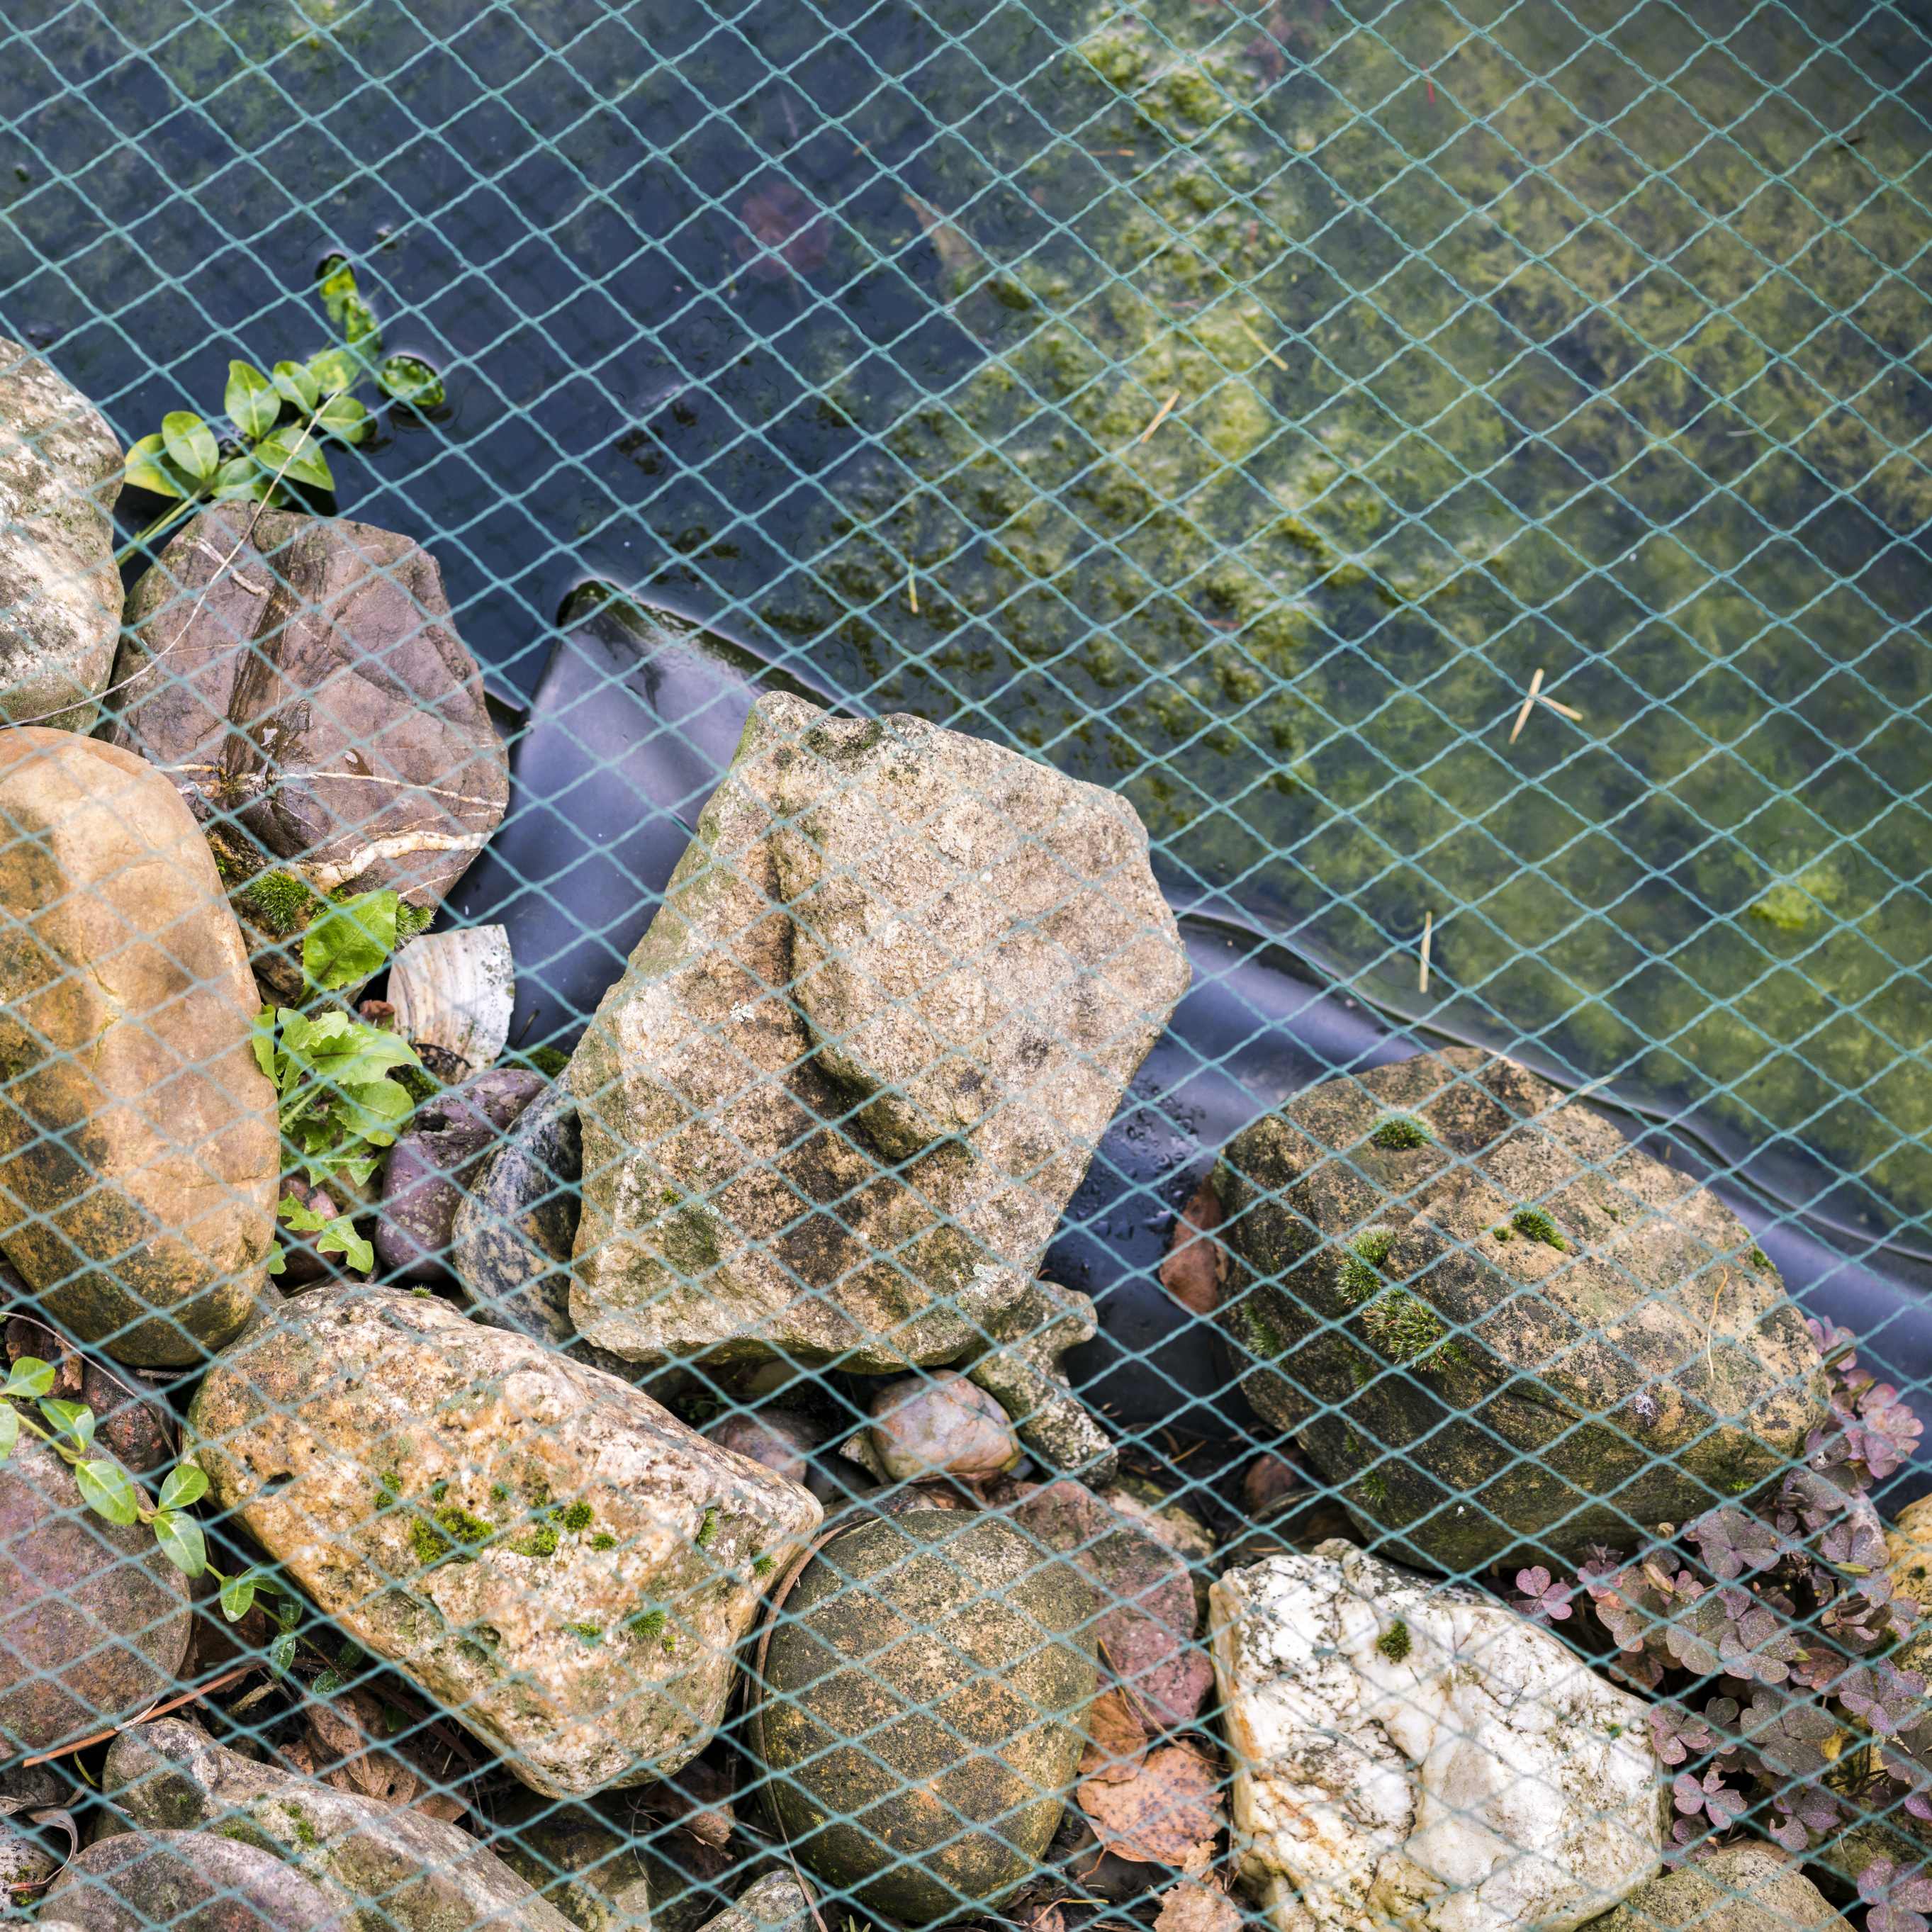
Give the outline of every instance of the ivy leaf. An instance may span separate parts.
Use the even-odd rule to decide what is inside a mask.
[[[18,1439],[21,1426],[19,1414],[10,1404],[0,1403],[0,1461],[4,1461],[10,1456]]]
[[[306,415],[314,410],[320,394],[315,377],[304,364],[286,360],[275,364],[272,380],[274,388],[280,395]]]
[[[77,1447],[83,1450],[92,1444],[96,1423],[93,1412],[86,1404],[55,1399],[45,1399],[38,1404],[43,1414],[58,1434],[69,1436]]]
[[[333,475],[314,436],[294,425],[284,425],[256,445],[256,458],[266,468],[272,478],[278,476],[320,489],[334,490]]]
[[[241,435],[250,442],[256,442],[274,428],[281,412],[283,398],[269,377],[251,364],[238,359],[230,363],[230,374],[224,398],[224,408]]]
[[[105,1458],[84,1461],[74,1466],[74,1477],[84,1501],[98,1514],[110,1522],[122,1526],[137,1522],[139,1513],[136,1494],[131,1479],[118,1463]]]
[[[286,1270],[286,1252],[278,1242],[272,1246],[268,1256],[264,1264],[265,1272],[271,1276],[280,1276]]]
[[[178,499],[185,498],[190,492],[166,464],[166,449],[163,437],[158,434],[142,437],[128,452],[124,469],[124,479],[129,486],[145,490],[161,496]]]
[[[53,1366],[39,1358],[23,1354],[15,1360],[4,1384],[0,1386],[0,1396],[36,1400],[46,1395],[54,1384],[56,1372]]]
[[[180,470],[198,484],[212,477],[220,463],[219,448],[214,435],[202,418],[190,412],[173,411],[164,416],[161,435],[166,454]]]
[[[156,1516],[152,1526],[160,1549],[174,1565],[188,1577],[198,1577],[206,1568],[206,1541],[200,1525],[191,1517],[164,1508]]]
[[[191,1506],[206,1493],[209,1486],[206,1474],[196,1465],[183,1462],[173,1468],[163,1483],[159,1497],[159,1506],[164,1510],[181,1510]]]
[[[394,889],[385,889],[331,905],[327,913],[310,926],[302,942],[304,974],[314,984],[326,990],[338,990],[363,982],[380,970],[396,946],[399,896]]]
[[[392,399],[417,410],[427,410],[442,406],[446,392],[441,380],[428,363],[414,356],[400,354],[387,358],[377,369],[377,380],[381,387]]]
[[[318,428],[352,445],[364,440],[374,424],[364,406],[350,395],[338,394],[323,403],[316,418]]]

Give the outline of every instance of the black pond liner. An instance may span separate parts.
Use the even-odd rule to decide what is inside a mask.
[[[762,689],[785,688],[836,709],[850,709],[684,616],[627,602],[598,588],[566,606],[563,631],[512,740],[512,804],[500,832],[449,899],[460,923],[502,922],[518,969],[512,1045],[572,1047],[647,927],[703,806],[728,770],[751,705]],[[1120,1432],[1167,1430],[1183,1438],[1264,1445],[1276,1437],[1233,1388],[1232,1366],[1217,1330],[1173,1300],[1156,1278],[1178,1209],[1233,1135],[1311,1083],[1461,1040],[1505,1050],[1567,1090],[1579,1085],[1574,1072],[1521,1042],[1454,1034],[1355,998],[1289,944],[1172,896],[1195,970],[1192,986],[1136,1078],[1048,1251],[1048,1272],[1095,1298],[1102,1333],[1070,1360],[1084,1396]],[[1882,1378],[1906,1385],[1932,1384],[1932,1253],[1903,1238],[1877,1239],[1782,1191],[1796,1170],[1775,1153],[1743,1148],[1627,1087],[1597,1085],[1588,1094],[1651,1154],[1707,1182],[1737,1212],[1806,1311],[1857,1334],[1860,1359]],[[1888,1510],[1932,1487],[1932,1444],[1880,1493]]]

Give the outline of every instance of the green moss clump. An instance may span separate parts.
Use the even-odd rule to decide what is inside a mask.
[[[1363,1313],[1363,1326],[1371,1340],[1384,1354],[1396,1361],[1412,1361],[1430,1352],[1443,1342],[1446,1332],[1439,1316],[1421,1300],[1404,1290],[1394,1289],[1384,1294]]]
[[[1364,1231],[1350,1244],[1354,1254],[1372,1267],[1380,1268],[1385,1262],[1396,1242],[1396,1233],[1388,1228],[1377,1226]]]
[[[1492,1238],[1499,1244],[1508,1243],[1514,1238],[1514,1230],[1506,1226],[1497,1226],[1490,1231]]]
[[[594,1517],[594,1510],[590,1504],[580,1499],[570,1504],[562,1510],[560,1520],[564,1529],[573,1532],[579,1532],[589,1527]]]
[[[398,903],[396,920],[397,934],[399,941],[419,936],[430,927],[435,916],[435,908],[417,907],[404,901]]]
[[[627,1622],[626,1628],[640,1639],[648,1642],[663,1635],[668,1620],[667,1612],[662,1608],[655,1608],[632,1616]]]
[[[768,1555],[761,1554],[754,1559],[752,1567],[754,1575],[762,1577],[770,1574],[776,1568],[775,1560]]]
[[[1550,1214],[1540,1208],[1526,1207],[1517,1209],[1512,1215],[1511,1224],[1515,1232],[1526,1238],[1544,1244],[1560,1252],[1567,1252],[1569,1245]]]
[[[276,938],[287,938],[304,929],[323,902],[302,880],[286,872],[267,872],[258,874],[236,891],[233,897],[254,923]]]
[[[560,1543],[560,1531],[552,1524],[542,1524],[514,1538],[510,1547],[518,1555],[538,1558],[548,1558],[555,1556]]]
[[[412,1547],[420,1563],[426,1568],[452,1558],[466,1561],[496,1538],[496,1526],[453,1504],[437,1508],[430,1516],[420,1517],[411,1526]]]
[[[572,1622],[564,1626],[566,1629],[587,1642],[594,1643],[602,1642],[603,1636],[602,1628],[593,1622]]]
[[[1760,1271],[1769,1271],[1773,1265],[1768,1257],[1761,1248],[1754,1246],[1750,1251],[1748,1258],[1752,1268]]]
[[[1377,1638],[1375,1648],[1382,1655],[1391,1662],[1400,1663],[1410,1654],[1413,1647],[1412,1636],[1405,1622],[1398,1619]]]
[[[1368,1138],[1373,1145],[1384,1150],[1410,1150],[1432,1144],[1433,1138],[1424,1123],[1412,1115],[1391,1115],[1378,1120],[1371,1130]]]
[[[1340,1290],[1345,1300],[1352,1306],[1358,1306],[1376,1296],[1383,1286],[1382,1278],[1374,1267],[1354,1254],[1346,1253],[1342,1258],[1339,1277]]]
[[[599,1532],[590,1539],[590,1546],[593,1550],[606,1551],[617,1547],[617,1538],[607,1532]]]
[[[1378,1510],[1385,1508],[1390,1498],[1386,1478],[1378,1471],[1371,1471],[1360,1478],[1358,1486],[1363,1496],[1374,1508]]]
[[[715,1505],[706,1509],[694,1538],[697,1547],[707,1550],[716,1539],[720,1525],[720,1511]]]

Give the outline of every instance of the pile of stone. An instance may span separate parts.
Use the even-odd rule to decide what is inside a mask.
[[[1220,1257],[1206,1292],[1252,1407],[1340,1502],[1225,1554],[1197,1514],[1130,1475],[1066,1362],[1096,1332],[1092,1303],[1042,1276],[1047,1245],[1189,977],[1187,958],[1128,804],[1013,753],[914,718],[842,719],[788,694],[761,698],[653,920],[560,1078],[504,1060],[508,998],[480,940],[393,970],[386,1013],[442,1076],[362,1196],[326,1204],[374,1234],[373,1286],[316,1246],[273,1284],[277,1202],[320,1198],[284,1159],[256,1010],[306,1000],[302,940],[333,902],[382,887],[429,915],[504,814],[508,766],[430,558],[406,538],[344,521],[230,503],[188,521],[122,609],[110,526],[119,454],[99,416],[25,350],[0,345],[0,498],[12,620],[0,689],[0,1234],[22,1335],[135,1397],[135,1420],[92,1446],[148,1494],[172,1457],[172,1424],[141,1432],[142,1370],[166,1376],[226,1549],[258,1555],[345,1652],[456,1744],[470,1800],[440,1814],[402,1758],[364,1736],[349,1778],[248,1748],[222,1702],[146,1715],[225,1640],[236,1677],[272,1686],[141,1523],[91,1514],[72,1460],[27,1436],[0,1470],[0,1748],[15,1760],[105,1750],[87,1831],[63,1862],[14,1819],[65,1815],[21,1784],[0,1847],[44,1924],[318,1926],[823,1928],[818,1897],[908,1927],[1014,1912],[1048,1932],[1058,1897],[1163,1899],[1160,1932],[1219,1932],[1238,1888],[1283,1932],[1825,1923],[1824,1899],[1762,1844],[1671,1872],[1671,1791],[1639,1699],[1490,1592],[1444,1581],[1518,1554],[1562,1558],[1760,1486],[1802,1454],[1825,1413],[1818,1350],[1768,1262],[1712,1270],[1750,1240],[1718,1200],[1512,1064],[1469,1052],[1426,1054],[1310,1088],[1234,1138],[1214,1179]],[[346,1722],[308,1670],[282,1697],[321,1734]]]

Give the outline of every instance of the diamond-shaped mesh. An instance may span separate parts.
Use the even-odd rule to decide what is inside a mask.
[[[0,1878],[16,1915],[77,1926],[872,1932],[952,1922],[1030,1932],[1712,1928],[1932,1924],[1932,1546],[1916,1408],[1932,1382],[1932,1076],[1928,1076],[1932,10],[1914,0],[12,0],[0,27]]]

